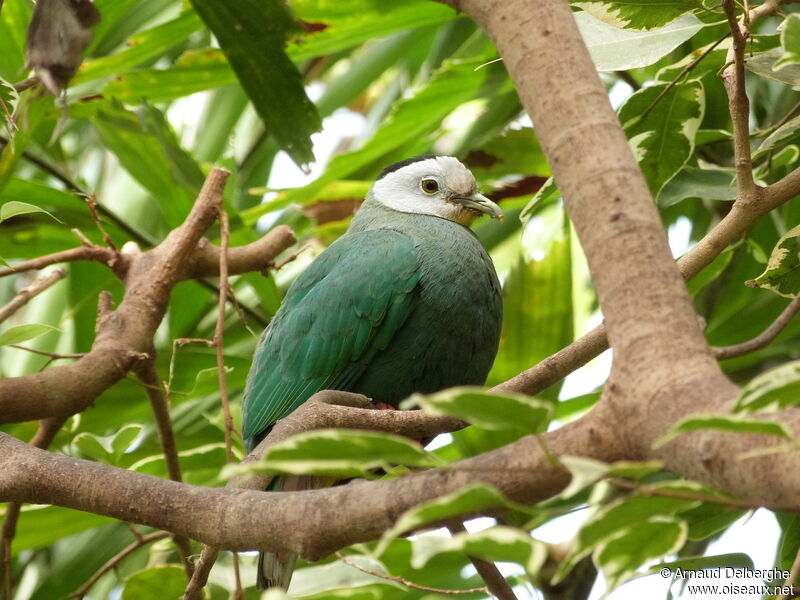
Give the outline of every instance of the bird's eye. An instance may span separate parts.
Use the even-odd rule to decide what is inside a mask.
[[[425,193],[429,194],[433,194],[439,191],[439,184],[437,180],[430,178],[426,178],[421,180],[421,188]]]

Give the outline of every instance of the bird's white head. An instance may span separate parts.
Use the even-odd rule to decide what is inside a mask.
[[[484,214],[503,220],[503,214],[499,206],[478,192],[475,179],[471,172],[457,159],[449,156],[426,156],[405,160],[386,167],[371,188],[368,197],[389,208],[400,212],[429,215],[439,217],[465,225],[470,225],[474,219]]]

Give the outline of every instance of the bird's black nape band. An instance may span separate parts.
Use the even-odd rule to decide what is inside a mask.
[[[378,181],[390,173],[391,173],[413,163],[425,160],[437,158],[439,155],[422,155],[416,157],[410,158],[391,164],[383,169],[377,178]]]

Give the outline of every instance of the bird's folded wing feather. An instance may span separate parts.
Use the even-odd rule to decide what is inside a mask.
[[[412,311],[418,296],[419,268],[416,250],[410,238],[394,230],[380,229],[348,234],[335,243],[312,263],[290,289],[281,308],[265,332],[257,348],[245,391],[243,434],[246,439],[257,436],[278,420],[287,416],[316,392],[325,389],[348,389],[361,375],[377,351],[384,349]]]

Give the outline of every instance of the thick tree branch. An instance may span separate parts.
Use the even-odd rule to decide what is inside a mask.
[[[252,489],[210,489],[187,485],[97,463],[39,451],[6,435],[0,435],[0,501],[31,501],[71,507],[168,530],[220,548],[242,550],[296,551],[313,560],[351,543],[378,538],[406,509],[479,480],[492,484],[513,499],[528,502],[544,499],[563,487],[570,475],[551,460],[536,437],[529,437],[497,451],[455,463],[452,468],[415,473],[398,480],[372,482],[360,481],[324,490],[265,494]],[[398,420],[403,411],[384,411],[335,406],[322,401],[309,403],[275,426],[284,430],[277,438],[311,428],[306,418],[312,415],[311,425],[362,423],[364,412],[376,417],[370,429],[389,431],[433,432],[437,427],[422,428],[417,425],[425,418],[422,413]],[[546,445],[552,454],[574,453],[577,447],[582,454],[609,461],[620,458],[611,433],[595,418],[599,411],[593,411],[590,417],[546,435]],[[254,476],[242,483],[247,487],[260,484]],[[444,422],[437,417],[427,417],[441,429]],[[331,415],[324,424],[324,411]],[[396,427],[398,422],[411,428]]]
[[[0,597],[4,597],[9,600],[13,599],[13,584],[11,572],[11,549],[13,540],[16,534],[16,527],[21,509],[21,502],[12,502],[7,505],[3,521],[2,531],[0,535],[0,588]],[[36,448],[47,449],[65,422],[66,418],[52,418],[40,421],[36,433],[29,443]]]
[[[768,461],[752,459],[744,463],[734,458],[744,450],[767,440],[705,432],[685,436],[653,453],[652,441],[671,424],[696,410],[728,412],[739,392],[722,374],[703,336],[681,275],[693,275],[742,232],[742,221],[751,221],[770,209],[758,195],[739,201],[741,213],[716,229],[717,237],[704,254],[696,251],[694,262],[683,261],[680,271],[671,257],[661,220],[578,30],[568,3],[562,0],[543,0],[532,4],[523,0],[494,1],[460,0],[457,7],[471,16],[488,32],[509,70],[524,105],[532,119],[588,259],[614,352],[613,372],[599,404],[624,436],[628,458],[659,458],[680,475],[706,481],[740,495],[773,505],[790,504],[800,488],[800,477],[786,477],[786,473],[796,473],[797,452],[771,455]],[[780,421],[800,431],[800,413],[794,409],[781,412]],[[771,203],[788,200],[772,195]]]
[[[87,407],[106,389],[123,377],[152,348],[152,337],[164,315],[172,288],[179,281],[189,276],[187,264],[198,272],[211,266],[214,255],[204,243],[201,257],[192,262],[192,258],[204,232],[217,217],[227,172],[216,168],[211,172],[187,220],[154,249],[141,253],[134,249],[118,255],[110,249],[84,246],[69,252],[71,257],[87,258],[87,254],[102,256],[103,263],[113,256],[118,258],[118,264],[127,264],[124,272],[125,298],[115,311],[104,310],[98,322],[98,332],[91,351],[74,363],[27,376],[0,380],[0,423],[15,422],[60,415],[71,415]],[[280,227],[266,235],[262,240],[241,248],[236,266],[269,265],[277,253],[295,242],[291,229]],[[66,253],[59,253],[62,261]]]

